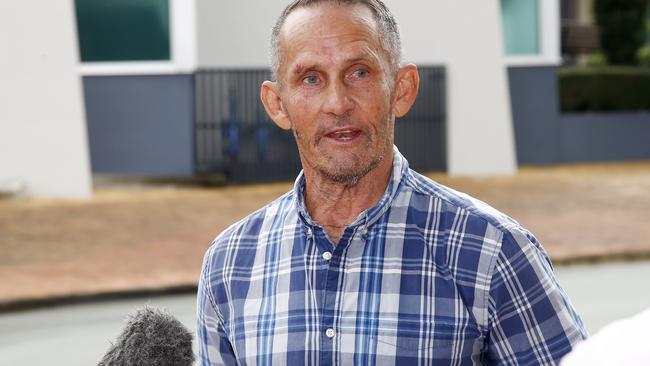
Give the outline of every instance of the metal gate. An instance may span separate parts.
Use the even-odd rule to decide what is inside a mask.
[[[395,122],[395,144],[408,161],[411,168],[421,172],[428,171],[447,171],[446,160],[446,80],[444,67],[434,66],[418,66],[420,78],[420,86],[418,96],[409,113]]]
[[[301,168],[296,145],[292,133],[278,128],[266,114],[259,98],[260,85],[265,80],[270,80],[270,72],[265,69],[252,70],[200,70],[195,75],[195,93],[196,99],[195,126],[196,174],[224,173],[229,181],[237,183],[264,182],[294,179]],[[425,67],[420,69],[421,84],[418,98],[410,113],[396,122],[395,141],[399,149],[407,158],[413,168],[421,170],[445,170],[445,80],[444,67]]]

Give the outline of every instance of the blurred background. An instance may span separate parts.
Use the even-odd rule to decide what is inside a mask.
[[[283,0],[82,0],[50,1],[0,1],[0,311],[0,365],[26,365],[44,361],[53,365],[96,364],[120,331],[125,315],[146,303],[166,307],[195,330],[195,291],[203,253],[221,230],[290,189],[300,166],[292,135],[275,127],[265,114],[258,97],[259,84],[268,78],[268,43],[271,26],[287,2]],[[395,143],[413,168],[442,183],[475,196],[518,220],[538,237],[553,260],[559,280],[592,333],[615,320],[635,314],[650,306],[650,191],[650,12],[647,0],[437,0],[385,1],[400,23],[405,61],[418,64],[422,86],[414,108],[396,123]]]

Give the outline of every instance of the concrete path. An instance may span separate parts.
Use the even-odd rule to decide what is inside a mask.
[[[194,332],[196,328],[195,307],[195,294],[77,305],[4,314],[0,314],[0,366],[15,366],[45,364],[49,365],[84,366],[97,364],[110,345],[121,331],[124,324],[125,316],[134,310],[147,304],[166,308]],[[611,321],[636,314],[650,305],[650,262],[633,262],[591,265],[581,265],[557,267],[556,272],[560,282],[569,295],[592,334]]]
[[[569,295],[574,305],[584,321],[590,333],[593,334],[611,321],[636,314],[650,306],[650,262],[620,262],[607,264],[564,266],[557,267],[555,271],[561,285]]]
[[[196,330],[195,294],[170,296],[120,301],[111,301],[102,303],[82,304],[4,314],[0,315],[0,366],[44,365],[57,366],[82,366],[96,365],[121,332],[124,326],[126,316],[136,309],[148,305],[165,308],[187,326],[194,335]],[[194,343],[194,350],[198,349]]]

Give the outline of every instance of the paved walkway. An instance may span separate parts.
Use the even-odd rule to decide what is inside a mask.
[[[168,186],[117,186],[97,188],[94,199],[87,201],[38,200],[0,200],[0,310],[25,302],[120,292],[177,288],[190,288],[196,284],[203,254],[213,238],[226,227],[290,189],[292,182],[273,184],[215,188],[183,188]],[[515,176],[479,179],[451,178],[442,174],[429,174],[433,179],[479,198],[514,217],[536,234],[556,263],[598,258],[627,257],[650,257],[650,162],[621,164],[598,164],[567,166],[524,168]]]

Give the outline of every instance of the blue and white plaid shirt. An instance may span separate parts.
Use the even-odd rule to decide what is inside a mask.
[[[300,174],[293,190],[232,226],[219,235],[206,254],[199,286],[198,307],[199,356],[203,365],[461,365],[485,364],[522,365],[554,364],[586,335],[582,322],[554,277],[549,259],[533,235],[513,220],[482,202],[438,184],[409,169],[407,162],[395,148],[392,177],[384,194],[376,206],[364,212],[346,228],[338,245],[334,246],[321,228],[310,217],[303,202],[304,176]]]

